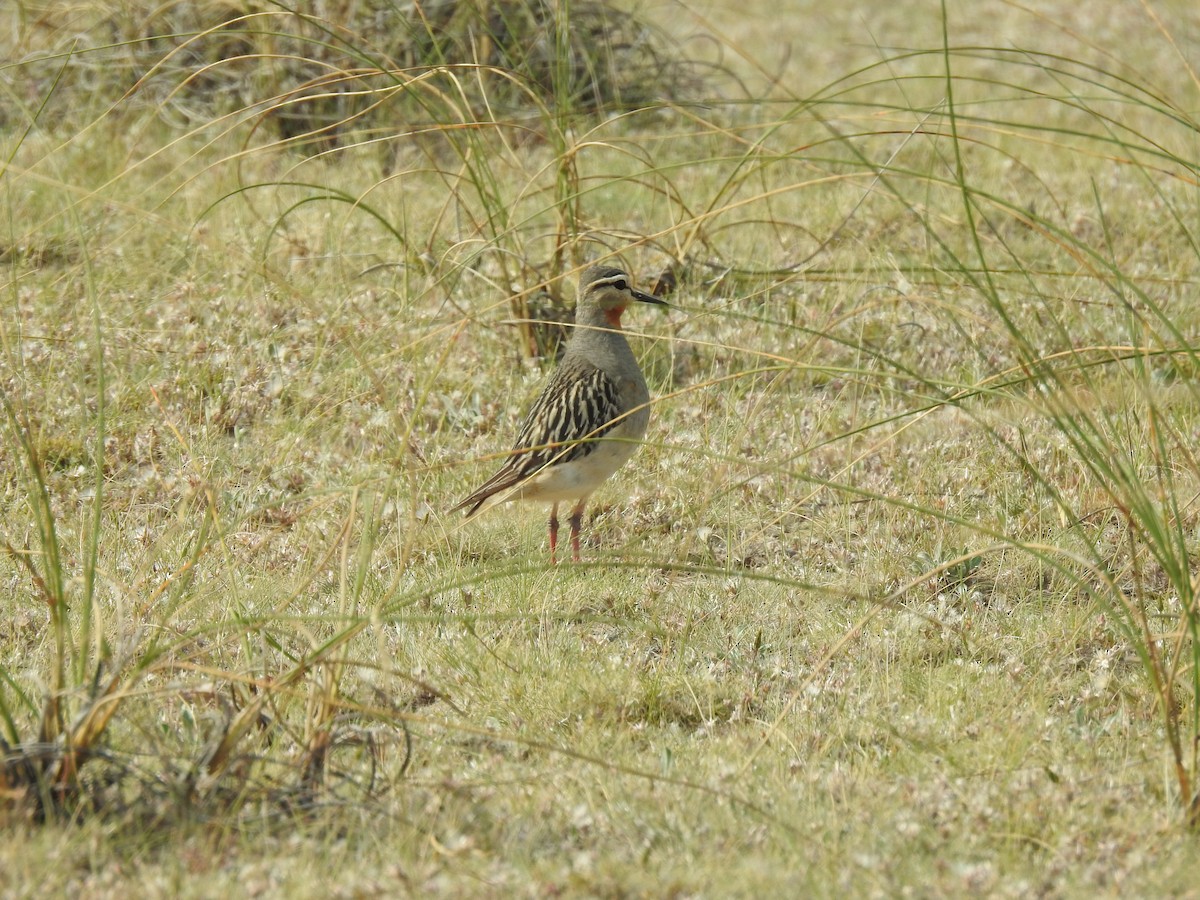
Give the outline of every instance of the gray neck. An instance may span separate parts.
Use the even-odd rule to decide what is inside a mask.
[[[638,371],[636,360],[623,334],[611,326],[602,310],[597,306],[589,304],[578,307],[576,325],[566,352],[567,356],[579,356],[613,375],[620,376],[633,371]]]
[[[576,313],[576,321],[577,325],[594,328],[611,329],[604,312],[599,306],[593,303],[577,304]]]

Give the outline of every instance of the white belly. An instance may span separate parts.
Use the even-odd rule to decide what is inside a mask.
[[[630,458],[637,447],[637,441],[629,438],[622,439],[621,428],[613,430],[618,433],[597,442],[597,448],[587,455],[564,463],[550,465],[516,488],[507,499],[533,500],[554,503],[587,497]]]

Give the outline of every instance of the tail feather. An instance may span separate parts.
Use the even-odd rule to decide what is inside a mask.
[[[495,495],[516,486],[523,480],[523,476],[506,466],[496,473],[478,489],[450,509],[451,514],[465,509],[468,518],[475,515],[485,503],[489,499]]]

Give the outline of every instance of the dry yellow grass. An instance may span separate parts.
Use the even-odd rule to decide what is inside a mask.
[[[497,129],[408,123],[314,157],[278,145],[245,114],[183,126],[128,99],[94,121],[70,121],[68,96],[21,96],[4,128],[0,383],[10,412],[0,444],[3,599],[0,603],[0,737],[31,754],[47,694],[59,677],[66,734],[116,708],[82,777],[87,803],[59,823],[35,825],[15,768],[2,795],[4,891],[205,895],[228,891],[262,894],[880,895],[1185,894],[1198,874],[1159,701],[1118,598],[1129,597],[1178,666],[1175,697],[1185,735],[1195,733],[1186,553],[1194,550],[1199,473],[1187,445],[1198,426],[1194,131],[1196,15],[1189,4],[1022,7],[991,2],[949,5],[949,32],[953,53],[959,159],[949,138],[941,13],[933,4],[801,9],[781,19],[770,4],[648,10],[683,38],[711,28],[726,65],[756,98],[558,124],[551,116]],[[610,249],[646,277],[683,262],[671,313],[645,319],[633,341],[658,400],[648,443],[602,496],[583,566],[545,567],[542,513],[511,508],[466,525],[443,511],[503,450],[544,369],[526,359],[511,320],[537,279],[558,275]],[[39,463],[61,563],[65,664],[56,677],[47,552],[29,454]],[[1081,442],[1062,410],[1098,425],[1106,441]],[[1089,459],[1112,452],[1131,475],[1107,480]],[[21,65],[3,70],[6,94],[17,98]],[[1121,508],[1144,484],[1147,508]]]

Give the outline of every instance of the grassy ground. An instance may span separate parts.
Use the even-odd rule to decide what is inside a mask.
[[[914,3],[811,5],[781,20],[769,4],[648,9],[691,55],[721,61],[701,101],[611,115],[462,113],[476,84],[463,72],[378,89],[391,115],[317,144],[280,141],[259,107],[221,113],[152,78],[104,103],[81,93],[107,50],[37,61],[68,40],[26,6],[9,16],[0,237],[0,369],[5,405],[0,502],[0,735],[7,743],[0,852],[5,893],[269,894],[870,895],[1147,895],[1195,891],[1196,610],[1191,568],[1198,527],[1197,187],[1197,14],[1190,3],[1018,6]],[[443,512],[492,470],[545,374],[513,320],[570,291],[579,264],[616,250],[647,286],[671,263],[680,276],[670,312],[628,316],[656,403],[648,443],[596,500],[582,566],[547,566],[543,510],[504,508],[468,524]]]

